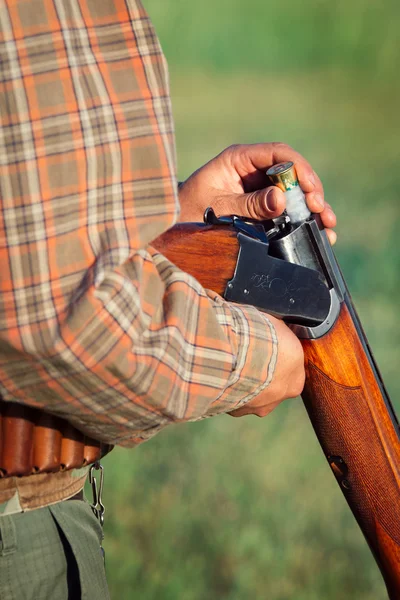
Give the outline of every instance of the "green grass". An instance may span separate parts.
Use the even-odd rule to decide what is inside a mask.
[[[245,598],[298,599],[343,598],[384,599],[382,584],[369,552],[326,466],[300,403],[293,401],[278,409],[268,420],[247,419],[233,424],[228,417],[173,429],[136,451],[136,455],[122,450],[107,460],[107,472],[113,471],[113,482],[108,478],[108,520],[106,539],[108,572],[114,598],[131,598],[135,589],[146,599],[171,598],[193,599],[224,598],[241,600]]]
[[[339,216],[337,253],[391,395],[395,401],[399,396],[400,335],[398,313],[400,288],[398,139],[400,86],[394,76],[397,34],[395,25],[400,9],[394,2],[370,3],[314,1],[275,3],[252,0],[192,3],[154,0],[146,2],[155,19],[171,64],[172,93],[176,122],[180,175],[181,179],[230,143],[285,140],[309,158],[325,184],[326,197],[334,206]],[[369,550],[326,464],[299,399],[285,403],[266,419],[219,417],[199,423],[172,427],[134,451],[115,450],[106,460],[106,534],[107,570],[113,599],[174,600],[385,600],[385,588]]]
[[[144,2],[156,25],[169,61],[175,66],[189,70],[196,67],[234,72],[240,70],[272,73],[311,70],[328,67],[353,68],[367,72],[370,77],[385,77],[389,74],[397,78],[397,68],[400,52],[398,41],[398,20],[400,16],[400,4],[394,0],[370,0],[338,0],[331,2],[324,0],[288,0],[281,2],[270,0],[204,0],[200,2],[188,2],[184,0],[148,0]]]

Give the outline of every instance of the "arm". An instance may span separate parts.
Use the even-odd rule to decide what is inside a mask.
[[[282,399],[299,395],[304,383],[303,354],[298,340],[280,320],[264,317],[252,307],[240,307],[224,302],[213,292],[206,292],[189,274],[192,265],[183,263],[181,271],[164,257],[162,244],[157,250],[150,247],[132,254],[128,260],[102,273],[97,269],[98,285],[88,269],[85,279],[89,285],[66,311],[58,304],[59,315],[68,317],[60,321],[59,336],[50,347],[30,347],[30,370],[17,347],[14,364],[9,353],[3,369],[19,370],[3,389],[5,397],[32,404],[30,389],[34,376],[36,406],[65,417],[88,435],[112,443],[134,445],[153,435],[167,424],[227,412],[239,416],[247,414],[267,415]],[[33,467],[37,471],[55,470],[60,463],[66,468],[78,466],[99,454],[99,444],[89,440],[84,448],[82,435],[55,419],[46,428],[53,434],[47,437],[43,422],[33,430],[34,417],[22,423],[15,418],[10,428],[12,408],[9,404],[1,411],[8,421],[7,431],[11,435],[22,426],[28,430],[26,438],[34,436],[35,449],[30,462],[23,455],[19,461],[14,454],[2,465],[6,473],[27,474]],[[232,154],[253,169],[253,160],[268,166],[274,155],[302,160],[304,179],[314,175],[309,164],[290,148],[281,144],[263,144],[230,148],[190,178],[191,195],[180,192],[184,212],[201,211],[205,196],[200,192],[212,173],[215,185],[228,185],[215,179],[217,172],[226,174],[226,161],[233,165]],[[250,194],[251,198],[232,193],[224,208],[242,212],[258,202],[265,207],[263,194]],[[23,343],[42,344],[52,323],[44,321],[34,337],[27,337],[30,328],[25,328]],[[49,368],[57,377],[49,391],[47,381],[39,375]],[[275,215],[283,209],[284,199],[274,187],[267,190],[277,195]],[[151,370],[150,393],[142,391],[147,381],[142,377],[147,368]],[[64,438],[55,463],[52,448],[61,442],[61,435],[53,436],[60,428]],[[155,383],[160,379],[174,382],[170,392]],[[69,249],[72,257],[79,235],[70,235]],[[160,225],[156,221],[151,228],[142,228],[148,237]],[[308,198],[310,207],[319,208],[311,192]],[[64,266],[71,275],[77,264],[68,262]],[[217,281],[209,281],[208,289],[219,289]],[[182,255],[172,259],[176,265],[186,253],[182,247]],[[154,355],[155,350],[162,351],[161,359]],[[54,401],[64,397],[66,401],[53,405]],[[192,184],[200,189],[196,198]],[[13,259],[15,263],[24,258],[22,254]],[[204,346],[205,330],[208,336],[208,345]],[[66,436],[76,443],[65,444]],[[187,366],[182,380],[182,363]],[[117,226],[111,221],[109,232]],[[56,277],[52,285],[59,286],[59,281]],[[170,402],[162,404],[166,396]],[[81,391],[84,382],[85,396]],[[163,237],[168,240],[168,231]]]
[[[1,92],[5,127],[1,129],[0,144],[3,160],[0,182],[1,287],[0,302],[0,388],[4,400],[36,407],[68,420],[88,435],[106,442],[135,446],[172,422],[186,421],[237,408],[268,387],[274,370],[277,342],[272,322],[253,308],[230,307],[149,246],[152,240],[175,223],[179,209],[175,174],[173,128],[165,64],[155,33],[142,6],[122,5],[116,12],[114,0],[103,0],[100,13],[96,4],[83,2],[72,9],[67,2],[42,7],[43,39],[49,52],[27,57],[25,44],[34,43],[35,33],[30,26],[30,5],[6,3],[0,19],[0,29],[7,31],[7,57],[3,75],[8,79]],[[17,18],[18,30],[9,26]],[[62,39],[62,44],[53,44],[54,38]],[[77,39],[72,43],[71,28]]]

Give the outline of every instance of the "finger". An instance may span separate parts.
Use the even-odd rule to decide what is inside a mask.
[[[337,222],[336,214],[334,212],[330,204],[325,201],[324,200],[322,209],[318,208],[319,200],[312,197],[307,200],[307,203],[311,211],[315,213],[319,213],[319,216],[324,227],[332,228],[336,226]],[[314,196],[313,194],[310,196]]]
[[[331,245],[333,246],[336,242],[337,238],[337,236],[336,232],[330,229],[327,229],[325,230]]]
[[[236,417],[240,417],[249,415],[253,415],[261,418],[266,416],[272,412],[281,402],[280,400],[273,402],[273,401],[263,405],[257,406],[249,405],[245,404],[245,405],[228,413],[231,416]]]
[[[257,170],[265,171],[271,166],[280,162],[291,161],[295,163],[298,174],[300,184],[305,192],[310,192],[314,190],[317,183],[318,179],[311,166],[301,155],[288,145],[277,142],[272,143],[244,145],[233,146],[226,150],[230,156],[230,162],[237,171],[241,178],[245,177]]]
[[[218,216],[229,215],[233,214],[244,217],[259,220],[265,220],[275,218],[282,214],[285,207],[285,197],[282,191],[274,185],[268,188],[244,194],[225,194],[217,198],[212,204],[213,209]]]
[[[273,411],[274,405],[268,405],[257,407],[249,407],[245,405],[245,406],[230,412],[228,414],[236,418],[239,417],[250,415],[261,417],[266,416]]]
[[[237,409],[228,413],[231,416],[236,418],[241,417],[246,415],[251,414],[250,410],[245,407],[244,407]]]
[[[320,178],[319,178],[318,174],[314,171],[315,183],[315,192],[320,193],[324,198],[324,190],[323,185]]]
[[[323,195],[319,192],[312,192],[307,194],[306,195],[306,199],[308,207],[312,213],[322,213],[326,206]]]
[[[246,191],[250,191],[254,182],[260,180],[260,173],[265,173],[269,167],[280,162],[292,161],[295,165],[300,186],[305,193],[307,204],[312,212],[321,213],[324,209],[324,193],[322,184],[320,179],[306,159],[292,148],[286,144],[280,143],[270,143],[266,144],[241,145],[232,147],[227,150],[230,156],[230,162],[243,180]]]
[[[330,228],[335,227],[337,223],[337,219],[335,214],[329,205],[326,205],[326,206],[322,212],[320,213],[320,217],[324,227]]]
[[[320,179],[307,160],[300,154],[288,145],[280,143],[273,143],[274,151],[273,155],[274,163],[290,161],[294,163],[300,186],[306,196],[311,192],[318,193],[323,202],[323,187]]]
[[[336,226],[337,222],[336,214],[329,203],[325,201],[322,183],[316,173],[314,171],[315,177],[315,190],[310,193],[306,193],[307,204],[310,210],[314,213],[319,213],[321,218],[322,224],[326,227],[331,228]]]
[[[336,216],[332,208],[324,199],[322,195],[318,192],[313,192],[306,195],[307,204],[311,212],[320,214],[324,226],[329,227],[335,227],[337,221]]]
[[[312,213],[322,213],[326,205],[326,202],[324,196],[324,191],[322,183],[315,170],[313,173],[315,182],[314,187],[311,191],[307,187],[302,181],[301,174],[299,177],[299,181],[300,185],[305,193],[307,204]],[[301,169],[297,169],[298,172]]]

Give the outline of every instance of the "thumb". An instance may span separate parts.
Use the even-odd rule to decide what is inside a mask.
[[[234,194],[228,193],[221,196],[212,203],[212,207],[218,216],[236,215],[258,220],[266,220],[280,216],[285,208],[285,197],[283,192],[275,185],[270,187],[248,193],[238,194]]]

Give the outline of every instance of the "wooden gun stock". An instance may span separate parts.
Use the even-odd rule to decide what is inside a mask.
[[[305,355],[306,383],[302,397],[314,429],[333,472],[382,572],[391,600],[400,600],[400,522],[398,515],[400,504],[400,446],[397,423],[388,397],[349,296],[346,294],[334,326],[320,339],[301,339]],[[233,228],[188,223],[177,225],[155,241],[152,245],[179,267],[192,275],[205,287],[223,295],[227,284],[234,274],[239,250],[237,233]]]
[[[305,355],[306,373],[306,383],[302,396],[311,421],[325,455],[381,570],[391,599],[400,599],[400,521],[397,516],[400,503],[400,447],[397,428],[390,415],[391,410],[385,390],[373,363],[363,332],[359,330],[357,317],[353,313],[352,303],[348,300],[342,304],[340,315],[334,327],[320,340],[302,340]]]

